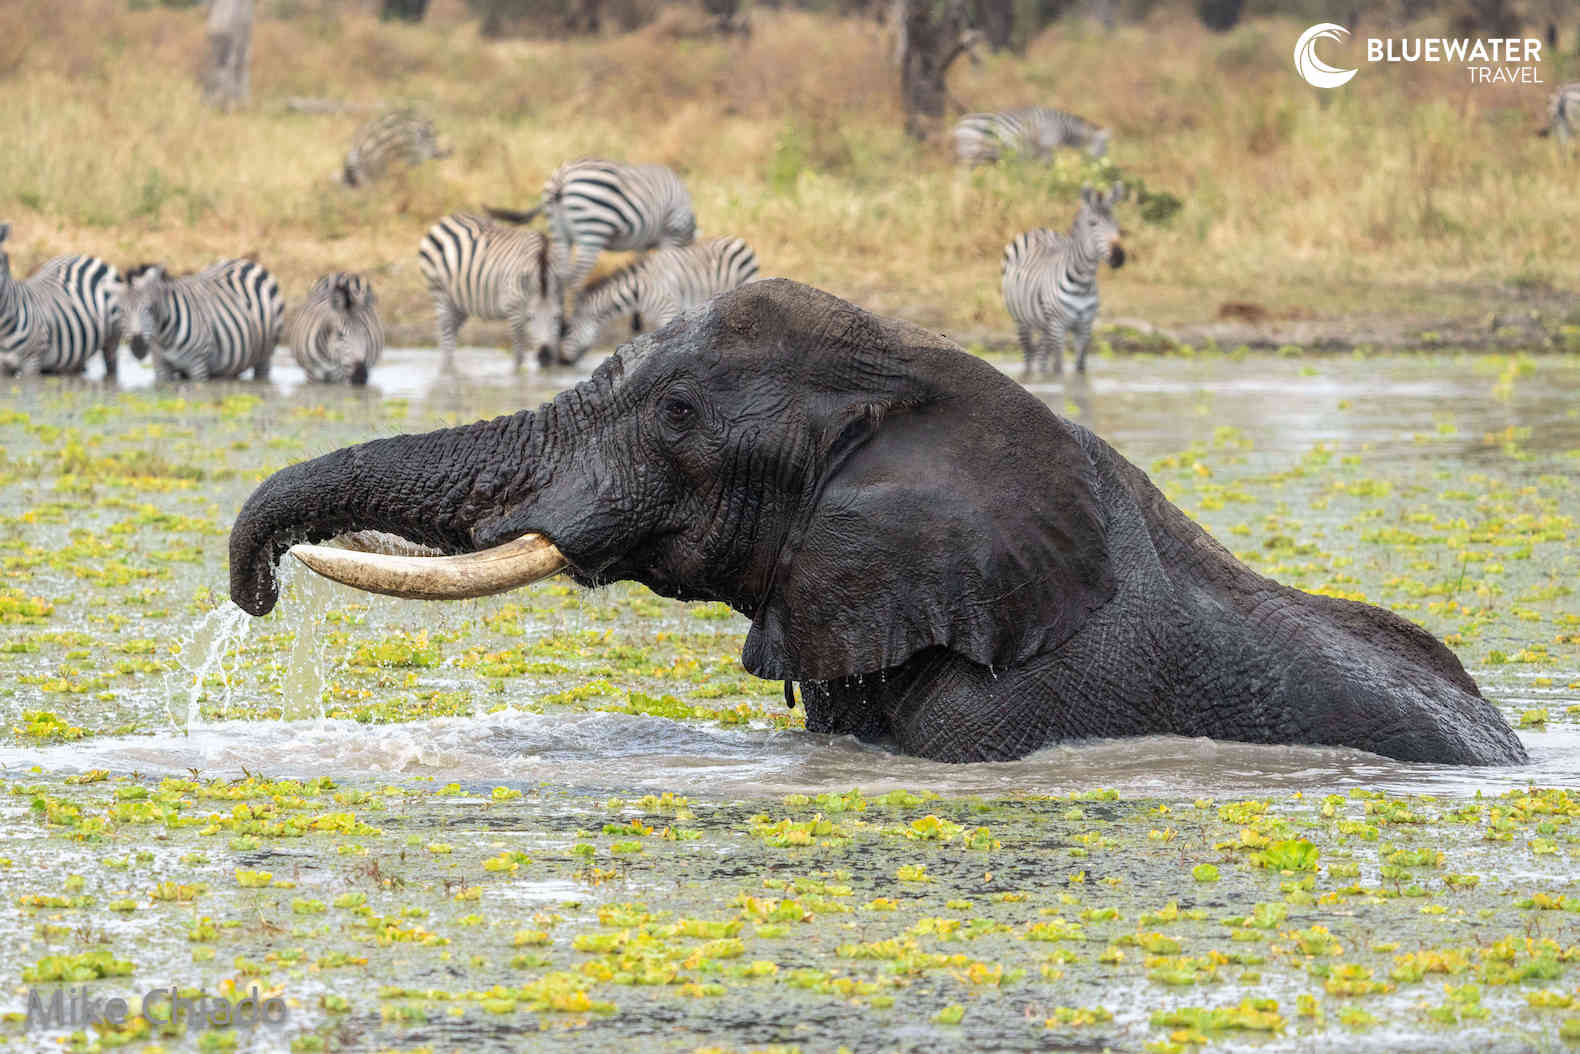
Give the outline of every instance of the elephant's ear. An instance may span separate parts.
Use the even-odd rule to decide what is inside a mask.
[[[822,681],[891,668],[924,648],[942,645],[982,665],[1010,666],[1065,642],[1115,590],[1097,474],[1077,427],[1057,417],[1017,385],[982,363],[1003,385],[989,385],[992,400],[964,395],[884,414],[868,410],[845,419],[816,504],[782,551],[774,585],[754,618],[741,661],[761,678]]]

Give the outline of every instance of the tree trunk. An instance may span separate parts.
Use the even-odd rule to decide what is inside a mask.
[[[750,29],[745,15],[741,10],[741,0],[702,0],[702,7],[712,20],[714,30],[721,35],[749,35]]]
[[[206,24],[208,55],[201,79],[205,101],[223,109],[246,102],[249,94],[250,41],[253,18],[253,0],[212,0]]]
[[[403,21],[415,23],[422,21],[425,15],[429,0],[381,0],[381,18],[386,21]]]
[[[891,60],[896,67],[903,67],[908,49],[906,29],[906,21],[909,8],[908,0],[892,0],[889,6],[888,19],[894,33],[894,42]]]
[[[1014,0],[973,0],[973,22],[979,27],[992,50],[1000,51],[1011,47],[1015,26],[1015,11]]]
[[[906,116],[906,129],[914,138],[925,139],[930,126],[944,117],[949,101],[946,79],[949,66],[970,48],[973,42],[970,16],[963,0],[896,0],[897,7],[903,5],[903,18],[900,22],[901,44],[901,87]]]
[[[1226,32],[1234,28],[1241,16],[1243,9],[1243,0],[1198,0],[1197,8],[1199,19],[1210,29],[1217,32]]]
[[[1471,0],[1468,6],[1468,19],[1474,33],[1491,37],[1514,37],[1520,32],[1520,17],[1506,0]]]

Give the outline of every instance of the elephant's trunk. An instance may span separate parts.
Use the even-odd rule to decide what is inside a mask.
[[[544,438],[532,412],[524,411],[515,415],[420,435],[397,436],[350,447],[281,470],[264,482],[248,499],[235,522],[230,539],[231,599],[254,616],[268,613],[278,599],[278,582],[275,566],[281,555],[295,543],[320,541],[348,532],[370,530],[384,532],[452,554],[476,550],[475,531],[529,485]]]
[[[236,604],[255,616],[268,613],[279,598],[275,564],[292,545],[322,541],[352,531],[380,531],[451,554],[474,554],[480,559],[418,566],[320,556],[318,563],[347,584],[396,595],[443,598],[482,595],[524,584],[565,565],[556,545],[572,556],[597,534],[597,519],[584,514],[595,476],[570,470],[572,460],[595,445],[601,421],[629,371],[649,349],[652,341],[637,341],[609,357],[590,378],[537,409],[466,426],[372,441],[283,469],[269,478],[248,498],[233,527],[230,544],[231,595]],[[529,543],[525,537],[532,532],[546,533],[548,545]],[[519,539],[522,544],[501,552],[498,548]]]

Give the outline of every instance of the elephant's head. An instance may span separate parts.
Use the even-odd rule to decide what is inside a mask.
[[[371,529],[467,557],[384,574],[375,556],[343,554],[361,569],[342,573],[366,588],[422,596],[477,595],[564,566],[584,586],[630,578],[672,598],[722,600],[754,620],[743,659],[750,671],[770,678],[823,679],[884,669],[931,645],[945,645],[984,664],[1007,663],[1065,639],[1112,590],[1111,574],[1091,467],[1070,426],[990,365],[916,326],[876,318],[828,294],[780,279],[745,286],[618,350],[585,382],[534,411],[420,435],[377,440],[284,469],[260,486],[243,508],[231,535],[231,597],[253,615],[268,612],[278,599],[274,564],[290,545]]]

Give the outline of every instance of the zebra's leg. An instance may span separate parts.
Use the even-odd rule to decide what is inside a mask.
[[[1030,378],[1034,371],[1036,363],[1037,347],[1031,327],[1024,323],[1017,323],[1017,337],[1024,356],[1024,377]]]
[[[122,335],[118,327],[111,327],[101,347],[105,368],[106,379],[113,378],[117,375],[118,361],[118,353]]]
[[[435,293],[435,299],[438,335],[441,355],[441,369],[445,372],[453,371],[458,332],[467,316],[454,301],[446,295]]]
[[[187,379],[193,382],[205,382],[209,380],[211,375],[211,362],[208,354],[202,354],[194,357],[191,365],[186,372]]]
[[[1067,323],[1061,322],[1051,327],[1047,337],[1048,347],[1051,351],[1051,357],[1045,350],[1044,359],[1045,366],[1051,365],[1051,373],[1056,376],[1062,375],[1063,369],[1064,350],[1068,328]]]
[[[153,364],[155,372],[156,383],[168,383],[176,379],[175,372],[162,352],[156,349],[153,356]]]
[[[253,380],[258,381],[267,381],[269,378],[274,349],[271,345],[263,351],[258,361],[252,367]]]
[[[522,305],[512,311],[510,321],[514,369],[517,373],[521,370],[526,357],[527,339],[525,320],[525,309]]]
[[[1085,318],[1075,323],[1075,344],[1076,360],[1075,367],[1077,373],[1084,374],[1086,370],[1086,360],[1092,337],[1093,323],[1093,318]]]
[[[574,246],[574,257],[570,256],[570,250],[567,248],[566,275],[563,284],[564,289],[573,296],[594,266],[603,246],[597,243],[587,244],[578,242]]]

